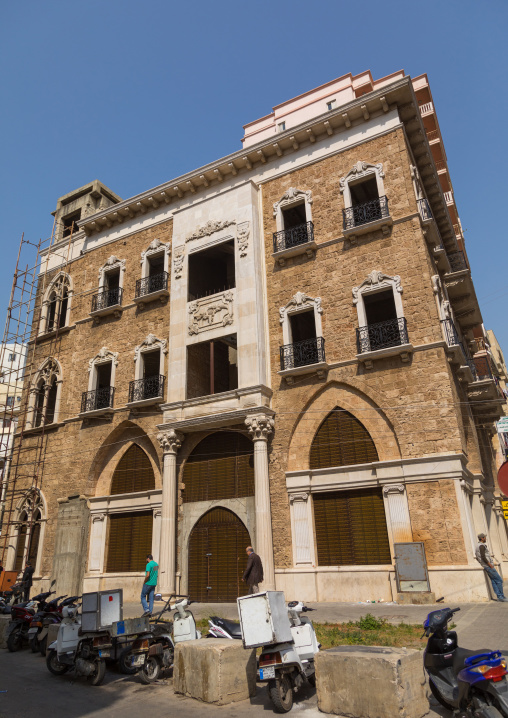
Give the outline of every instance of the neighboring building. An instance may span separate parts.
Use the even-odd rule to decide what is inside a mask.
[[[152,550],[161,567],[159,588],[166,593],[176,590],[202,601],[232,600],[244,590],[240,579],[245,563],[245,546],[252,543],[264,562],[264,587],[285,590],[286,597],[312,601],[391,599],[395,595],[394,543],[424,542],[432,591],[456,601],[488,600],[488,586],[474,555],[477,531],[485,531],[498,562],[508,561],[508,538],[493,505],[496,466],[486,446],[506,400],[487,363],[472,358],[469,348],[482,321],[469,266],[442,139],[426,74],[412,80],[401,71],[377,81],[368,73],[342,77],[275,107],[272,113],[246,126],[242,150],[123,202],[97,181],[65,196],[56,206],[57,239],[48,258],[49,272],[40,283],[32,339],[35,371],[25,389],[31,395],[22,441],[27,452],[45,431],[44,469],[35,493],[20,474],[16,483],[27,491],[16,505],[18,526],[27,501],[37,502],[39,521],[36,580],[45,582],[53,575],[89,590],[122,586],[126,600],[138,600],[146,552]],[[24,558],[25,543],[13,542],[7,553],[7,567]],[[63,267],[60,249],[70,245],[70,261]]]

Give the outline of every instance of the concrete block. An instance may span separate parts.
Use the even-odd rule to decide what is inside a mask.
[[[422,718],[429,710],[423,666],[423,653],[414,649],[361,646],[341,646],[316,654],[315,658],[318,707],[320,711],[351,718]]]
[[[244,649],[241,641],[220,639],[201,639],[178,643],[175,648],[174,670],[173,672],[175,692],[209,703],[223,705],[247,699],[255,694],[257,673],[256,653],[255,649]]]
[[[7,628],[10,622],[10,615],[0,615],[0,648],[7,648],[6,638],[6,634]]]
[[[404,605],[428,605],[436,603],[435,593],[431,592],[424,592],[401,592],[397,593],[397,603]]]

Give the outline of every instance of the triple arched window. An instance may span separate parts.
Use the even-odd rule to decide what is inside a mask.
[[[69,325],[70,321],[70,312],[72,295],[73,293],[71,276],[61,271],[50,284],[44,296],[42,306],[39,333],[42,334],[55,331]]]

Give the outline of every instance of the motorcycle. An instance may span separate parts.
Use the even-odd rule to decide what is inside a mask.
[[[46,605],[46,600],[52,592],[45,592],[33,597],[30,601],[14,604],[11,608],[11,621],[8,626],[6,633],[7,639],[7,647],[10,652],[14,652],[22,648],[24,642],[28,642],[28,637],[29,629],[35,613],[36,605],[38,611],[42,611]]]
[[[315,673],[314,656],[320,649],[312,623],[306,616],[301,617],[301,613],[314,610],[297,601],[292,601],[287,605],[293,642],[273,644],[262,648],[258,661],[258,679],[263,682],[268,682],[268,692],[276,713],[285,713],[290,711],[293,705],[293,696],[306,681],[315,687]]]
[[[193,613],[186,608],[192,603],[186,597],[170,605],[171,596],[155,620],[150,622],[150,631],[139,635],[132,645],[131,654],[131,664],[133,668],[137,669],[141,683],[148,684],[155,682],[159,677],[164,669],[173,668],[174,652],[175,643],[201,638],[201,632],[197,630]],[[167,610],[174,610],[173,621],[162,622],[161,617]]]
[[[434,697],[442,706],[461,718],[508,718],[508,687],[506,662],[500,651],[491,651],[487,649],[469,650],[458,647],[457,631],[448,630],[448,623],[459,609],[444,608],[429,613],[424,623],[424,636],[428,638],[424,656],[424,667],[428,675],[430,689]]]
[[[209,631],[206,637],[222,638],[235,640],[242,639],[241,627],[239,622],[232,621],[215,616],[208,618]]]
[[[57,640],[50,644],[46,657],[46,664],[50,672],[54,675],[60,676],[71,670],[75,670],[76,674],[85,676],[91,685],[98,686],[103,682],[106,671],[105,659],[111,656],[112,639],[108,631],[102,631],[90,633],[83,633],[81,629],[81,615],[78,615],[78,605],[68,605],[62,608],[62,620],[59,627]]]
[[[62,619],[62,610],[64,606],[73,605],[79,597],[75,596],[68,598],[65,594],[47,603],[43,611],[39,611],[35,614],[31,623],[28,635],[31,649],[35,653],[40,652],[43,657],[46,655],[47,639],[49,629],[49,625],[60,623]]]

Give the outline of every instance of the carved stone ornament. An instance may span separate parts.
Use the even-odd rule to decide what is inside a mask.
[[[175,280],[181,278],[183,270],[184,259],[185,255],[185,247],[181,247],[174,251],[173,262]]]
[[[247,255],[248,242],[250,234],[250,222],[245,222],[238,225],[237,230],[237,240],[240,257],[243,257]]]
[[[67,289],[68,293],[71,294],[71,280],[70,275],[64,272],[60,272],[51,283],[48,288],[46,292],[46,297],[43,304],[50,304],[53,293],[55,293],[56,297],[60,299],[63,298],[64,290]]]
[[[274,419],[271,417],[263,414],[259,414],[245,418],[245,425],[247,426],[249,433],[254,441],[260,440],[267,441],[274,428]]]
[[[56,360],[52,357],[48,357],[43,364],[37,374],[36,379],[36,383],[39,384],[41,379],[43,379],[45,384],[48,385],[50,384],[53,377],[60,378],[60,366]]]
[[[442,291],[442,287],[441,282],[439,275],[433,275],[431,278],[432,286],[434,294],[439,295],[440,295]]]
[[[134,352],[134,361],[137,362],[139,358],[141,351],[145,349],[154,349],[159,348],[165,353],[167,353],[167,340],[161,340],[156,337],[153,333],[150,333],[141,344],[136,346]]]
[[[300,291],[294,295],[284,307],[280,307],[279,311],[280,317],[280,323],[283,324],[287,313],[291,311],[291,308],[300,309],[309,308],[315,308],[318,314],[322,314],[323,310],[321,304],[321,298],[319,297],[313,298]]]
[[[180,432],[173,429],[162,431],[157,434],[157,438],[164,453],[176,454],[180,448],[184,440],[184,435]]]
[[[353,297],[353,304],[356,305],[359,299],[359,293],[365,288],[381,287],[384,285],[388,286],[392,285],[397,292],[402,293],[401,278],[399,275],[392,276],[383,274],[380,270],[373,270],[363,282],[361,285],[352,289]]]
[[[191,303],[188,308],[189,320],[188,333],[192,336],[208,330],[224,327],[233,324],[234,308],[234,295],[230,290],[218,295],[213,295],[199,299]]]
[[[165,244],[161,242],[158,238],[155,238],[150,244],[148,248],[145,251],[141,252],[141,262],[142,266],[146,257],[163,251],[169,255],[171,251],[169,243]]]
[[[125,271],[126,267],[126,259],[120,260],[115,255],[111,255],[100,269],[99,272],[99,278],[101,278],[104,271],[108,271],[115,268],[119,268],[121,271]]]
[[[118,352],[112,352],[105,347],[102,347],[95,357],[89,361],[88,373],[89,373],[93,370],[94,365],[111,361],[116,366],[118,366]]]
[[[405,488],[403,484],[388,484],[390,485],[385,485],[383,488],[383,493],[386,495],[393,493],[399,494],[404,493]]]
[[[106,516],[106,514],[104,513],[95,513],[97,514],[92,514],[91,519],[92,517],[92,523],[98,522],[102,522],[105,520]]]
[[[282,206],[293,203],[302,199],[308,204],[312,204],[312,191],[310,190],[305,191],[292,187],[290,187],[282,196],[280,200],[274,203],[273,208],[273,216],[276,217],[278,211]]]
[[[307,502],[309,494],[308,492],[302,492],[298,493],[290,494],[289,497],[290,503],[292,504],[295,502]]]
[[[376,173],[380,178],[384,178],[384,175],[382,163],[372,164],[362,161],[358,161],[345,177],[340,178],[339,182],[340,192],[343,193],[348,182],[353,179],[355,180],[372,173]]]
[[[193,232],[187,235],[186,242],[190,241],[194,239],[198,239],[212,234],[236,223],[235,220],[227,220],[223,221],[217,220],[209,220],[206,224],[198,228]]]

